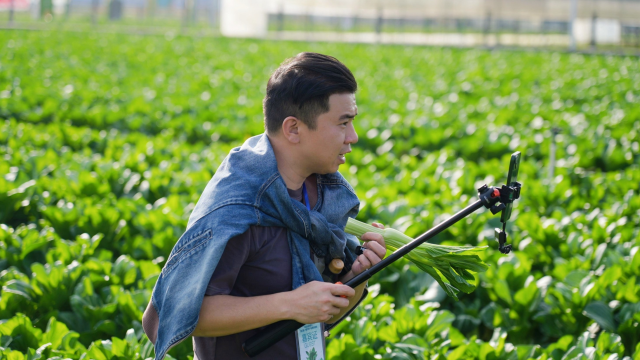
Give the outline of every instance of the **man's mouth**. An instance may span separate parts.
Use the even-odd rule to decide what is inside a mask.
[[[351,152],[351,150],[348,151],[343,153],[341,153],[338,155],[338,159],[343,163],[347,161],[346,160],[345,156],[346,154]]]

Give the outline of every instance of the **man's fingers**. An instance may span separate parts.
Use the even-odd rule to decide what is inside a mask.
[[[365,256],[372,266],[380,262],[381,261],[381,257],[375,252],[369,249],[368,249],[363,252],[363,256]]]
[[[371,261],[369,260],[367,256],[363,253],[363,254],[358,256],[357,259],[357,260],[361,265],[363,267],[363,271],[365,269],[369,269],[372,265]],[[363,251],[366,252],[367,252],[367,250]]]
[[[385,258],[386,252],[386,248],[382,245],[377,242],[373,241],[369,241],[371,242],[367,242],[365,248],[366,246],[365,254],[366,250],[370,250],[381,259]]]
[[[339,312],[341,308],[344,308],[349,306],[349,300],[344,298],[338,297],[333,297],[331,301],[331,303],[334,309],[337,309]]]
[[[357,260],[353,263],[352,268],[352,270],[354,274],[359,274],[365,270]]]
[[[333,306],[331,310],[328,313],[331,315],[336,315],[340,313],[341,309],[342,308],[334,306]],[[347,305],[341,307],[345,307],[348,306],[348,302],[347,300]]]
[[[381,229],[384,229],[384,225],[380,223],[374,223],[376,222],[372,223],[373,226]]]
[[[330,290],[332,295],[337,296],[345,296],[350,297],[355,295],[355,290],[352,288],[348,286],[344,285],[337,285],[337,284],[332,286]]]
[[[383,236],[380,234],[375,233],[371,232],[366,232],[368,233],[363,234],[361,238],[362,240],[368,244],[372,243],[374,242],[380,244],[383,248],[386,245]]]
[[[375,233],[369,232],[362,235],[361,239],[366,243],[365,246],[367,249],[371,249],[373,251],[382,259],[386,256],[386,245],[384,239],[382,235]]]
[[[362,240],[365,241],[375,241],[377,242],[384,241],[384,239],[382,235],[374,232],[365,232],[361,237]]]

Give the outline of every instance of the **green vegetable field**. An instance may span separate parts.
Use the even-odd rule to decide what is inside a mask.
[[[416,237],[476,199],[476,187],[505,183],[510,153],[519,149],[523,156],[519,179],[524,185],[507,230],[515,251],[503,256],[492,234],[500,219],[487,210],[473,215],[436,237],[436,244],[490,246],[479,254],[490,269],[475,275],[476,291],[450,299],[433,279],[405,259],[370,280],[370,296],[349,318],[332,331],[327,350],[327,359],[619,359],[640,360],[640,65],[639,58],[541,52],[263,41],[216,38],[3,30],[0,39],[0,336],[0,359],[148,359],[154,350],[141,329],[141,319],[157,277],[203,189],[228,151],[262,130],[262,101],[268,76],[286,58],[306,50],[333,55],[350,67],[358,81],[356,129],[360,138],[340,170],[355,188],[362,203],[358,221],[382,223]],[[175,360],[193,357],[190,339],[168,352]],[[555,167],[549,167],[555,129]]]

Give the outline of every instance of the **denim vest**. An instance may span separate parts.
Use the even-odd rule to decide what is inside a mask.
[[[151,300],[159,318],[158,330],[155,345],[155,360],[162,360],[169,349],[186,338],[195,330],[205,290],[229,239],[246,231],[250,225],[287,227],[292,260],[292,289],[314,280],[322,281],[322,277],[310,256],[312,247],[316,255],[342,258],[348,268],[355,259],[355,248],[358,244],[357,238],[343,232],[348,218],[357,216],[359,208],[359,201],[352,187],[339,173],[317,175],[318,201],[310,212],[305,205],[290,198],[285,183],[278,170],[275,156],[270,142],[265,133],[248,139],[241,147],[232,149],[206,187],[189,219],[187,229],[175,245],[154,287]]]

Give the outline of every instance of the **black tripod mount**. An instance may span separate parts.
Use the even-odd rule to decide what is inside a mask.
[[[483,205],[491,211],[494,215],[506,209],[509,204],[520,197],[521,184],[518,182],[513,182],[511,186],[503,184],[501,188],[491,187],[484,185],[478,189],[479,198]],[[495,228],[495,237],[499,244],[499,251],[504,254],[508,254],[512,249],[512,245],[507,243],[506,223],[508,218],[501,217],[502,229],[498,228]]]

